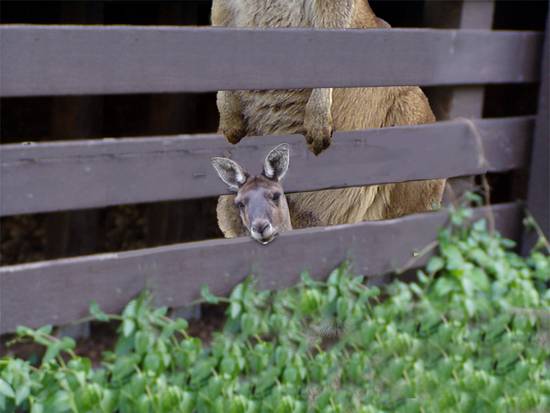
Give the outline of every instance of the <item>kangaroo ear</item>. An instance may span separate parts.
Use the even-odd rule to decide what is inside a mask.
[[[215,157],[210,160],[212,164],[222,181],[226,183],[229,187],[229,189],[236,192],[246,181],[248,175],[244,169],[241,166],[231,159],[219,157]]]
[[[265,159],[264,166],[263,174],[268,178],[277,181],[279,181],[283,179],[288,169],[289,165],[289,148],[288,144],[284,143],[272,149]]]

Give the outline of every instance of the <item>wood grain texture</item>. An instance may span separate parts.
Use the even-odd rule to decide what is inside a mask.
[[[211,156],[228,156],[240,162],[252,173],[260,173],[262,160],[272,147],[283,142],[289,142],[291,149],[291,165],[284,184],[287,192],[459,176],[516,169],[525,166],[534,120],[531,116],[514,118],[477,120],[472,123],[462,120],[421,125],[336,133],[331,148],[318,157],[309,152],[301,135],[246,138],[238,146],[231,146],[222,136],[202,135],[59,142],[30,145],[14,144],[0,146],[2,183],[0,191],[0,214],[5,215],[85,208],[165,200],[201,198],[227,193],[227,189],[217,176],[210,163]]]
[[[533,32],[496,32],[477,30],[391,29],[361,30],[267,29],[192,28],[121,26],[51,26],[8,25],[0,28],[2,43],[0,61],[0,96],[139,93],[193,91],[197,92],[230,89],[261,89],[409,85],[439,85],[532,82],[538,79],[542,34]]]
[[[39,326],[47,323],[64,324],[86,316],[90,302],[95,299],[106,312],[118,311],[144,288],[151,289],[158,305],[179,306],[188,304],[199,297],[201,285],[207,284],[214,293],[223,295],[250,274],[255,274],[261,288],[277,289],[290,286],[297,282],[301,271],[306,270],[316,279],[324,279],[332,269],[345,259],[349,259],[357,273],[372,276],[388,273],[409,263],[414,254],[435,239],[438,229],[447,222],[447,212],[441,211],[409,216],[393,220],[365,222],[353,225],[312,228],[285,233],[267,247],[247,238],[207,241],[174,245],[148,249],[10,266],[0,268],[0,333],[13,331],[18,325]],[[521,209],[518,204],[504,204],[494,207],[493,211],[497,227],[507,237],[518,238]],[[485,216],[489,212],[485,207],[474,210],[475,219]],[[421,265],[428,260],[428,254],[414,264]]]

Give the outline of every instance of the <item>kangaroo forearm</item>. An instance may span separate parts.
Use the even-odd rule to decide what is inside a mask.
[[[330,144],[333,126],[331,113],[332,99],[332,88],[320,88],[313,90],[306,106],[304,124],[305,134],[306,140],[313,152],[317,154],[327,148]],[[311,14],[310,18],[312,26],[316,28],[347,28],[351,27],[354,5],[354,0],[313,0]]]
[[[232,91],[219,91],[217,95],[217,105],[220,116],[220,120],[218,132],[223,134],[230,143],[236,144],[245,136],[246,130],[242,112],[241,102],[237,93]]]
[[[332,104],[332,88],[320,88],[313,89],[309,99],[306,105],[304,124],[305,134],[306,140],[313,152],[317,154],[327,148],[330,144],[332,133],[332,116],[331,112]]]
[[[212,4],[211,15],[212,26],[230,26],[232,22],[233,18],[233,11],[229,8],[227,0],[214,0]]]
[[[349,28],[351,25],[353,14],[354,4],[354,0],[313,0],[313,9],[311,18],[313,27],[318,28]]]

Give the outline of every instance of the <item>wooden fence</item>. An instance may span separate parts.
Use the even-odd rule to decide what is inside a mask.
[[[121,27],[37,26],[14,25],[1,27],[0,93],[2,97],[255,89],[408,85],[474,85],[535,82],[539,80],[543,36],[539,33],[478,30],[395,29],[389,30],[319,30],[297,29],[273,30]],[[288,192],[510,171],[528,167],[535,128],[536,148],[548,148],[547,101],[543,100],[538,118],[458,119],[434,124],[336,133],[331,148],[318,158],[307,151],[302,136],[247,138],[237,146],[228,145],[220,135],[109,139],[1,145],[1,186],[0,215],[8,215],[98,207],[119,204],[205,197],[225,193],[208,160],[213,155],[228,155],[250,166],[257,165],[270,147],[283,141],[291,143],[292,161],[285,187]],[[198,298],[201,285],[208,284],[215,293],[223,294],[252,272],[264,287],[277,288],[293,284],[302,270],[309,270],[314,277],[322,277],[344,259],[350,258],[359,273],[375,276],[406,266],[414,254],[434,239],[438,228],[446,222],[445,210],[384,221],[291,231],[266,248],[246,238],[208,241],[0,267],[0,333],[13,331],[17,325],[65,324],[85,315],[92,299],[108,311],[116,311],[143,288],[152,288],[159,305],[183,306]],[[548,152],[536,152],[532,172],[535,215],[548,217],[548,197],[537,195],[540,184],[547,185]],[[522,208],[518,201],[494,207],[496,225],[505,235],[519,240]],[[477,208],[475,217],[487,215],[487,208]],[[549,81],[547,68],[542,83]],[[427,255],[414,264],[424,264]],[[542,220],[545,232],[549,222]]]

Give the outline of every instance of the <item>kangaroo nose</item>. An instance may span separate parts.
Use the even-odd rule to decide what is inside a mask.
[[[266,230],[271,226],[270,222],[266,220],[262,220],[254,223],[253,227],[256,232],[263,235]]]

